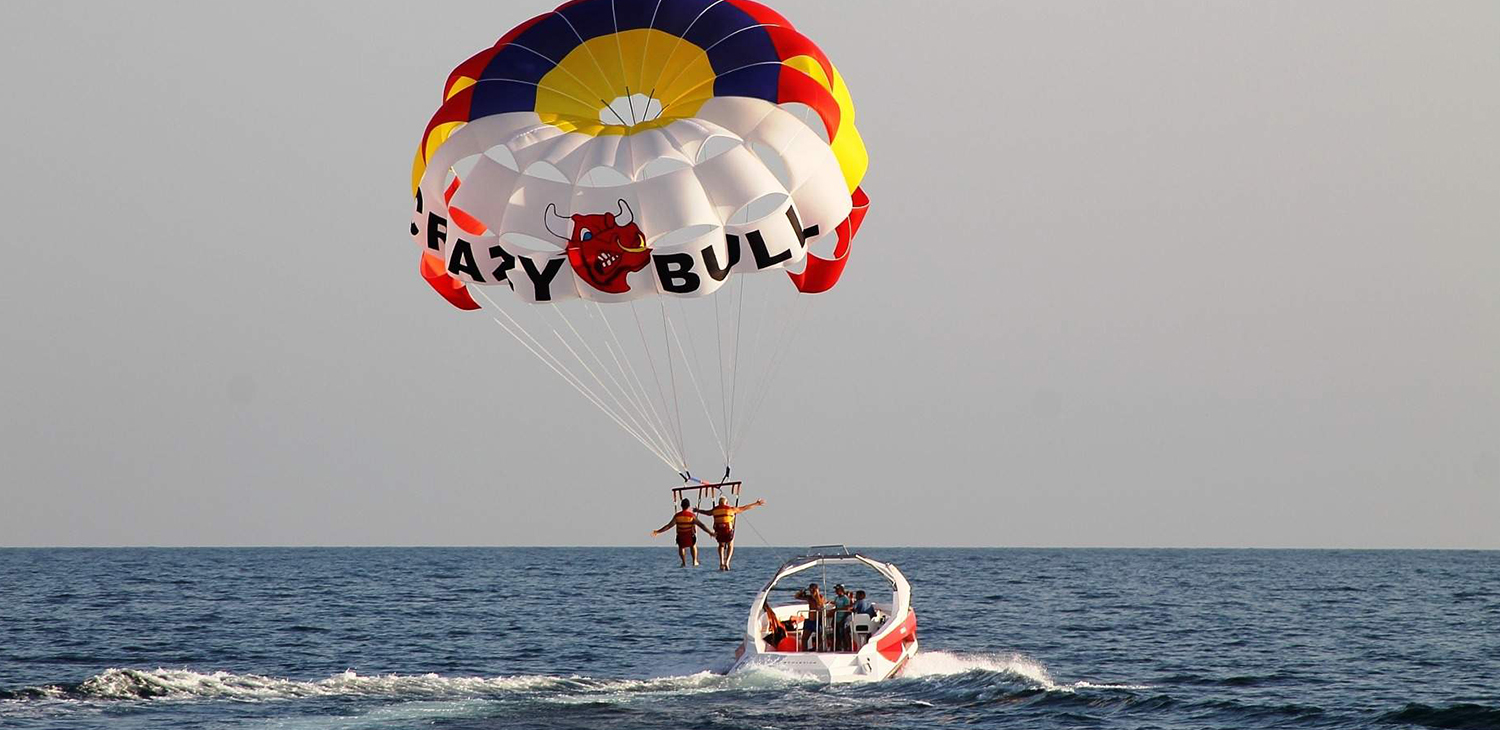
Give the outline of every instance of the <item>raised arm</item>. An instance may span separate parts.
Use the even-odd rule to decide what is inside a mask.
[[[737,514],[748,511],[758,506],[761,506],[765,504],[765,499],[759,499],[754,502],[736,509]]]
[[[662,527],[652,531],[650,535],[656,536],[671,529],[675,523],[675,514],[674,519],[670,520]]]

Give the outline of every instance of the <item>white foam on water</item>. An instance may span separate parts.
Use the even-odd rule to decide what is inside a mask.
[[[941,677],[977,672],[995,673],[1023,680],[1035,688],[1050,691],[1072,692],[1081,689],[1148,689],[1146,685],[1108,684],[1099,684],[1083,681],[1067,684],[1057,682],[1043,664],[1020,653],[1000,654],[965,654],[952,652],[920,650],[909,662],[902,676],[908,678]]]
[[[440,698],[492,696],[499,693],[542,689],[564,685],[571,680],[549,676],[477,677],[442,677],[436,674],[363,676],[349,670],[317,681],[303,681],[249,674],[244,675],[225,672],[202,673],[190,670],[165,669],[145,670],[111,668],[79,684],[75,693],[91,698],[106,699],[178,698],[278,699],[339,696],[382,696]]]
[[[566,703],[620,700],[652,694],[688,694],[728,690],[770,688],[792,684],[799,678],[771,668],[751,668],[728,676],[707,669],[683,675],[638,679],[598,679],[582,676],[563,677],[536,675],[493,677],[447,677],[435,674],[366,676],[349,670],[323,679],[307,681],[259,675],[160,668],[152,670],[111,668],[80,683],[73,690],[52,686],[36,689],[46,698],[113,699],[204,699],[267,700],[351,696],[430,700],[493,699],[516,693],[545,693],[547,700]]]
[[[266,725],[281,730],[367,730],[373,728],[405,727],[430,725],[440,720],[449,720],[466,717],[485,717],[491,713],[493,700],[468,699],[464,700],[420,700],[388,704],[366,709],[359,714],[335,717],[323,714],[311,716],[280,716]]]
[[[626,704],[648,701],[663,694],[676,696],[722,692],[781,688],[810,681],[808,677],[762,666],[741,667],[730,674],[706,670],[687,675],[641,679],[597,680],[585,691],[553,694],[538,698],[552,703],[569,704],[602,702]]]
[[[360,696],[439,701],[496,699],[520,693],[543,695],[537,698],[555,702],[627,702],[662,694],[675,695],[778,688],[818,681],[808,676],[765,665],[748,664],[725,675],[708,669],[683,675],[636,679],[597,679],[581,676],[522,675],[495,677],[447,677],[435,674],[411,675],[361,675],[350,670],[322,679],[306,681],[259,675],[160,668],[152,670],[112,668],[87,679],[71,690],[54,686],[38,688],[38,693],[47,699],[170,699],[221,698],[239,700],[268,700],[350,696]],[[1056,682],[1044,665],[1022,654],[967,654],[939,651],[920,651],[909,661],[903,676],[917,679],[987,672],[1023,681],[1032,687],[1049,691],[1072,692],[1081,689],[1147,689],[1145,685]]]
[[[736,681],[737,686],[745,688],[768,688],[786,686],[792,684],[804,684],[816,681],[815,675],[793,671],[772,663],[763,663],[752,660],[733,668],[727,675]]]
[[[1084,681],[1080,681],[1067,686],[1070,688],[1079,689],[1109,689],[1132,690],[1141,690],[1152,689],[1151,685],[1133,684],[1100,684]]]
[[[1040,688],[1054,689],[1059,687],[1045,667],[1035,660],[1017,653],[1007,655],[993,654],[964,654],[941,651],[930,651],[922,650],[912,657],[901,676],[908,678],[917,678],[939,676],[949,676],[974,672],[989,672],[1009,675],[1026,680]]]

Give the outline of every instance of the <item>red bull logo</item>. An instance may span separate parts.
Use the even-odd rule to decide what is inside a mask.
[[[644,270],[651,262],[651,250],[647,245],[643,234],[633,219],[633,212],[626,201],[620,199],[618,213],[577,214],[567,217],[558,214],[555,205],[549,204],[545,214],[545,227],[553,235],[566,240],[566,255],[576,275],[598,291],[622,295],[630,290],[627,274]]]

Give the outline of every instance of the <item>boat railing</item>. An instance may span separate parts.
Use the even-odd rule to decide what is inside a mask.
[[[876,615],[860,614],[838,610],[831,606],[824,609],[816,634],[809,635],[811,610],[805,607],[796,607],[782,618],[788,635],[792,637],[796,647],[792,652],[857,652],[871,637],[882,629],[889,617],[885,608],[877,607]],[[757,628],[762,635],[770,631],[769,623],[762,619]],[[768,642],[769,651],[780,651],[775,646]],[[841,612],[847,619],[843,622],[839,621]],[[841,635],[839,629],[842,622],[844,630]]]

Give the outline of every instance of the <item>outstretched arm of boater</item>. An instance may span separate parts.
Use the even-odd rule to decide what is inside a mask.
[[[694,521],[698,528],[710,535],[713,535],[713,532],[700,520],[695,518]]]
[[[652,536],[656,536],[673,528],[675,521],[675,515],[673,520],[669,520],[663,527],[650,531]]]

